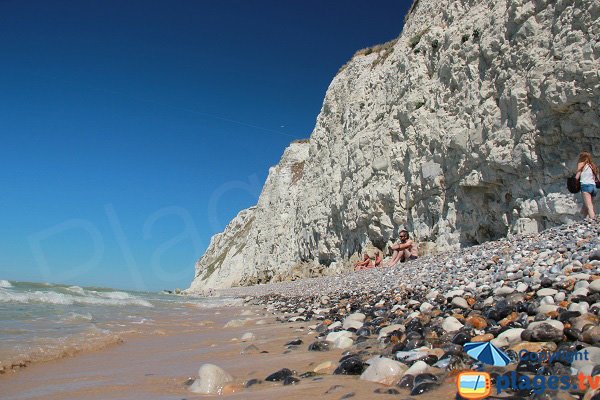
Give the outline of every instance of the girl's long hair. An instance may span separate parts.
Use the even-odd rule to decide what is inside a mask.
[[[579,154],[578,163],[582,163],[589,164],[592,169],[593,174],[596,176],[598,175],[598,168],[594,162],[592,161],[592,157],[590,153],[584,151]]]

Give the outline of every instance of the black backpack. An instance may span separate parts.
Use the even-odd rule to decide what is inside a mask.
[[[576,178],[576,174],[573,174],[571,177],[567,178],[567,188],[570,193],[576,193],[580,192],[580,181]]]

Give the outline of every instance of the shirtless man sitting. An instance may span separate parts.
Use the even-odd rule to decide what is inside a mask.
[[[359,261],[355,263],[355,270],[358,270],[371,268],[371,260],[368,254],[365,252],[363,257],[363,261]]]
[[[394,244],[389,247],[393,252],[392,257],[388,264],[389,267],[395,266],[399,262],[404,262],[418,258],[417,244],[412,241],[409,237],[408,231],[402,230],[399,234],[400,243]]]

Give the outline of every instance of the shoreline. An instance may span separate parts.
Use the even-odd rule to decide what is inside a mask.
[[[234,376],[234,381],[227,385],[224,397],[234,399],[285,399],[298,400],[327,394],[327,398],[337,399],[351,393],[360,398],[368,397],[378,388],[387,390],[388,386],[359,380],[357,376],[331,375],[331,368],[323,374],[301,380],[298,384],[285,386],[280,382],[265,382],[265,377],[283,368],[288,368],[301,374],[326,361],[335,365],[345,351],[337,348],[327,352],[309,352],[306,348],[316,333],[310,332],[305,321],[281,323],[280,316],[265,312],[265,306],[247,305],[212,308],[204,315],[213,318],[177,323],[176,318],[170,320],[170,329],[126,336],[123,342],[95,351],[83,352],[71,357],[36,363],[17,371],[0,375],[0,389],[5,400],[45,399],[49,400],[69,398],[85,399],[146,399],[150,398],[203,399],[206,395],[192,393],[186,384],[195,377],[200,366],[206,363],[216,364]],[[453,396],[451,383],[447,387],[439,390],[428,399],[445,399]],[[300,337],[304,344],[288,349],[285,344]],[[241,342],[240,337],[250,331],[257,337],[253,340]],[[243,387],[249,379],[256,379],[263,382],[248,388]],[[243,326],[224,327],[229,321],[245,321]],[[247,354],[240,353],[250,346],[256,346],[258,350],[248,350]]]

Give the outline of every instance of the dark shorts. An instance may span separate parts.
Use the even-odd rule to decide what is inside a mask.
[[[412,255],[409,257],[407,258],[409,259],[403,259],[402,262],[413,260],[415,260],[419,257]]]
[[[582,184],[580,185],[581,189],[581,193],[582,192],[590,193],[592,197],[595,197],[597,194],[598,190],[595,185],[596,184]]]

